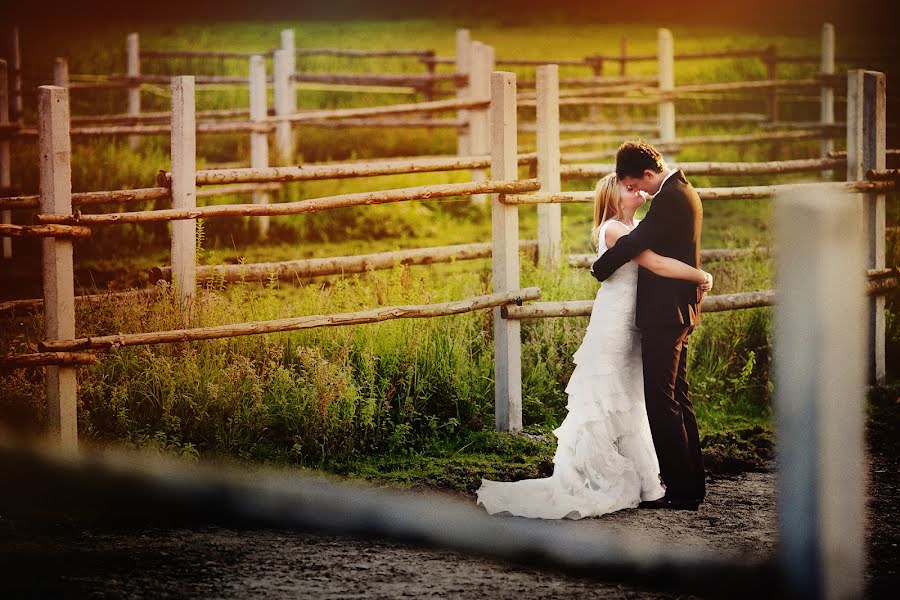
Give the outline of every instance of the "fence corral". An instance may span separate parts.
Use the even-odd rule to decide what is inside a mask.
[[[540,66],[536,78],[537,181],[518,179],[516,76],[496,71],[490,77],[490,114],[471,65],[493,63],[492,52],[473,43],[468,58],[457,57],[457,70],[470,66],[467,91],[441,108],[490,118],[488,126],[469,116],[468,136],[460,139],[457,165],[439,168],[492,168],[490,181],[374,192],[351,199],[336,197],[293,203],[196,207],[197,187],[203,175],[196,168],[194,77],[179,77],[172,81],[172,167],[161,188],[100,193],[100,198],[172,197],[172,209],[108,215],[72,214],[77,195],[72,195],[68,90],[49,86],[40,88],[38,135],[42,158],[40,196],[11,198],[3,207],[33,207],[38,200],[41,223],[65,227],[159,220],[173,220],[171,276],[188,308],[196,274],[193,224],[199,216],[288,214],[358,204],[425,199],[476,192],[491,193],[494,293],[445,305],[382,307],[361,313],[325,315],[189,330],[75,338],[72,245],[73,230],[24,229],[43,238],[44,313],[47,328],[41,354],[3,358],[7,364],[45,364],[51,426],[62,448],[77,446],[75,366],[96,359],[80,350],[104,350],[123,345],[174,342],[403,318],[428,317],[490,308],[494,311],[496,428],[508,431],[521,430],[521,360],[520,318],[574,315],[573,306],[519,305],[540,296],[539,289],[519,287],[518,204],[536,203],[547,209],[541,214],[538,244],[539,259],[549,265],[559,262],[559,203],[588,200],[586,193],[561,193],[560,181],[567,176],[560,157],[559,76],[554,66]],[[874,277],[893,279],[880,290],[896,285],[895,273],[885,269],[885,192],[896,188],[895,180],[876,181],[885,171],[885,78],[877,72],[851,71],[848,78],[847,156],[798,163],[681,165],[691,173],[769,173],[827,171],[848,164],[848,183],[699,189],[703,199],[764,197],[791,190],[790,199],[778,198],[780,306],[776,311],[778,342],[787,346],[810,338],[828,340],[818,355],[805,346],[779,354],[779,428],[782,433],[783,565],[791,590],[808,597],[837,589],[858,595],[861,584],[861,482],[854,483],[850,494],[831,482],[855,470],[861,456],[861,405],[864,376],[861,322],[845,316],[863,313],[863,267]],[[678,56],[671,47],[671,34],[660,31],[660,85],[643,99],[659,108],[658,131],[663,142],[680,143],[674,132],[674,99],[679,91],[662,71]],[[294,170],[272,171],[259,150],[248,171],[207,171],[208,184],[289,181],[316,178]],[[884,301],[875,295],[868,308],[869,363],[875,380],[884,376]],[[772,305],[774,292],[764,291],[745,298],[707,298],[703,310]],[[307,115],[276,100],[276,116],[267,123],[287,124],[331,117]],[[822,139],[829,121],[826,108],[833,100],[832,88],[816,81],[822,92],[822,127],[813,139]],[[596,177],[609,165],[572,166],[569,177]],[[263,119],[259,103],[252,100],[250,115],[259,149]],[[849,441],[839,457],[822,440],[835,437]],[[847,516],[852,536],[838,536],[833,524]],[[260,56],[250,59],[255,89],[260,89]],[[416,172],[425,164],[414,160],[389,172]],[[822,72],[827,74],[826,47],[833,49],[833,29],[830,43],[823,37]],[[841,377],[831,388],[820,380],[822,372]],[[862,203],[838,193],[837,189],[864,194]],[[141,71],[128,62],[131,88]],[[358,170],[370,174],[389,167],[367,165]],[[287,65],[274,78],[282,81],[294,69]],[[482,149],[477,141],[490,131],[490,144]],[[783,229],[800,218],[809,227]],[[130,118],[138,118],[139,96],[135,107],[129,103]],[[810,297],[807,280],[820,285]],[[339,176],[334,169],[318,178]],[[836,242],[835,229],[847,233]],[[282,38],[283,46],[292,46],[293,39]],[[848,365],[847,354],[859,359]],[[834,150],[823,143],[823,154]]]

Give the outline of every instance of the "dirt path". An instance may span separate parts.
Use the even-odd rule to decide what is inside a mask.
[[[679,598],[632,586],[602,583],[435,550],[427,550],[388,542],[352,539],[283,531],[240,531],[222,528],[110,530],[86,529],[74,523],[24,523],[0,517],[0,571],[8,597],[203,597],[226,598],[278,597],[331,598],[395,598],[399,597],[504,598]],[[555,526],[572,529],[609,527],[615,530],[639,529],[664,542],[712,549],[740,557],[764,558],[774,554],[776,533],[775,477],[772,471],[716,479],[709,483],[708,500],[698,512],[628,510],[597,519],[558,522]],[[899,533],[896,496],[900,484],[896,456],[877,456],[872,464],[871,531],[873,558],[870,573],[875,579],[869,595],[881,597],[896,586]]]

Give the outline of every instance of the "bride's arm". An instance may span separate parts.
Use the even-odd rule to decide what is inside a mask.
[[[645,250],[632,260],[641,266],[660,276],[689,281],[695,283],[705,291],[712,290],[712,275],[673,258],[662,256],[650,250]],[[628,234],[628,229],[623,225],[615,222],[606,227],[605,240],[608,248],[613,247],[620,237]]]

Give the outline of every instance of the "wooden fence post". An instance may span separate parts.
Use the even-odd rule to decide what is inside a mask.
[[[19,32],[18,27],[13,27],[11,35],[10,46],[10,54],[12,74],[11,109],[9,118],[11,122],[17,122],[21,123],[23,119],[24,109],[22,90],[22,64]]]
[[[276,116],[284,116],[292,113],[289,100],[290,92],[290,64],[289,57],[284,49],[274,51],[273,60],[274,107]],[[280,165],[289,165],[292,161],[293,150],[292,129],[291,121],[278,121],[276,125],[275,138],[276,149]]]
[[[470,93],[472,98],[477,99],[491,97],[492,91],[491,74],[494,68],[495,58],[494,48],[480,42],[473,42],[470,47],[470,58],[471,62],[470,77]],[[484,155],[490,153],[492,141],[491,132],[491,117],[488,110],[469,110],[470,124],[469,128],[470,140],[470,148],[473,155]],[[472,171],[472,181],[482,181],[487,179],[486,171],[480,169]],[[487,203],[487,195],[483,194],[472,195],[472,200],[479,203]]]
[[[139,33],[130,33],[127,37],[126,49],[127,59],[127,76],[130,78],[137,78],[141,76],[139,42]],[[140,83],[134,82],[128,87],[128,115],[135,117],[139,117],[141,110],[141,96],[140,98],[141,87]],[[133,135],[128,138],[130,150],[136,150],[140,141],[138,136]]]
[[[835,30],[833,24],[825,23],[822,29],[820,73],[830,75],[835,74]],[[830,84],[821,87],[821,103],[820,116],[822,125],[830,125],[835,122],[834,109],[834,89]],[[824,159],[834,148],[834,141],[829,137],[822,141],[821,148],[821,154]],[[826,171],[823,176],[831,179],[831,171]]]
[[[660,92],[670,91],[674,89],[674,45],[671,31],[661,27],[658,31],[658,66],[659,88]],[[676,135],[675,124],[675,108],[674,103],[671,99],[662,101],[658,104],[658,119],[660,131],[660,140],[662,144],[674,144]]]
[[[626,76],[627,68],[627,37],[623,35],[620,38],[620,47],[619,74],[622,78]]]
[[[7,61],[0,58],[0,125],[8,125],[10,121],[9,116],[9,88],[8,77],[9,73]],[[5,137],[0,140],[0,188],[11,188],[11,162],[10,139]],[[12,239],[8,237],[3,237],[0,250],[0,258],[7,259],[12,259]],[[0,223],[11,224],[11,210],[1,210],[0,215]]]
[[[250,118],[251,122],[265,124],[267,117],[267,96],[266,73],[264,58],[260,55],[255,55],[250,58],[249,65],[249,84]],[[268,149],[268,134],[263,131],[253,131],[251,135],[251,168],[265,168],[269,166]],[[257,219],[258,232],[263,239],[267,236],[269,225],[269,216],[262,216]],[[253,200],[254,204],[268,204],[269,200],[268,194],[263,191],[253,191]]]
[[[498,431],[520,432],[522,426],[521,334],[519,321],[502,319],[501,308],[493,308],[495,387],[495,424]],[[491,179],[496,180],[513,180],[518,178],[517,144],[516,83],[515,73],[494,72],[491,79]],[[492,249],[493,287],[494,292],[518,290],[520,286],[518,228],[518,206],[502,204],[499,194],[492,197]]]
[[[560,164],[561,160],[560,151],[559,82],[558,65],[543,65],[536,69],[536,85],[537,173],[541,183],[541,191],[545,193],[556,193],[561,191]],[[546,268],[553,268],[559,265],[561,254],[561,205],[557,203],[538,205],[538,250],[539,264]]]
[[[172,206],[178,209],[190,209],[196,207],[196,127],[195,104],[195,80],[193,76],[172,77],[171,91],[172,101],[171,154]],[[189,309],[196,282],[196,220],[172,221],[172,242],[171,246],[173,283],[176,287],[185,310]]]
[[[763,58],[766,68],[766,77],[769,81],[777,79],[777,47],[773,44],[764,49]],[[777,88],[771,88],[768,93],[767,98],[767,115],[770,122],[778,121],[778,93]]]
[[[69,71],[67,59],[63,57],[57,57],[54,61],[54,67],[53,74],[55,86],[67,88],[69,87]]]
[[[466,29],[456,29],[456,73],[471,78],[471,46],[470,31]],[[468,126],[457,128],[457,156],[469,156],[471,152],[470,147],[470,132]],[[457,86],[456,100],[464,101],[470,98],[471,85],[467,82],[465,86]],[[458,119],[469,124],[469,111],[460,109],[457,113]]]
[[[868,200],[824,188],[815,191],[780,193],[776,198],[776,256],[779,296],[775,311],[776,385],[780,540],[779,557],[791,598],[858,598],[863,596],[865,552],[864,525],[865,462],[863,441],[865,388],[865,357],[866,309],[864,272],[863,203]]]
[[[884,169],[886,165],[886,81],[884,73],[861,70],[850,70],[848,74],[847,115],[847,150],[848,154],[847,177],[849,181],[865,180],[868,169]],[[867,268],[884,269],[886,262],[886,200],[884,194],[865,194],[863,209],[868,251]],[[885,296],[873,296],[869,301],[869,313],[868,327],[870,380],[878,383],[883,382],[886,372],[885,357]]]
[[[69,100],[69,90],[55,86],[40,86],[38,90],[38,126],[40,166],[40,205],[42,214],[72,215],[71,190],[71,158]],[[73,244],[70,238],[42,238],[42,274],[45,328],[45,338],[49,340],[75,339]],[[78,445],[77,432],[77,391],[76,370],[75,366],[48,366],[45,374],[49,432],[62,450],[76,450]]]
[[[296,67],[297,57],[295,39],[295,33],[293,29],[285,29],[280,32],[281,49],[284,50],[287,57],[287,66],[285,67],[287,71],[287,108],[290,113],[297,113],[297,84],[293,78],[296,71]],[[290,146],[292,150],[295,145],[296,130],[289,123],[290,139]]]

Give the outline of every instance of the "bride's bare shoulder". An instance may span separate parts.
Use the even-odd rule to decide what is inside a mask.
[[[620,222],[609,220],[605,225],[604,238],[607,248],[611,248],[615,245],[619,238],[629,233],[629,228]]]

